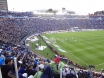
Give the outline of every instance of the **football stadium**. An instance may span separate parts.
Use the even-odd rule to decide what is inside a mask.
[[[74,11],[68,10],[65,8],[60,9],[62,10],[58,10],[50,8],[46,10],[36,10],[26,11],[22,10],[22,12],[18,11],[14,11],[17,9],[12,8],[12,12],[10,9],[9,4],[9,0],[1,0],[0,3],[0,78],[104,78],[104,13],[103,9],[100,11],[97,10],[90,14],[91,13],[84,15],[79,15]]]

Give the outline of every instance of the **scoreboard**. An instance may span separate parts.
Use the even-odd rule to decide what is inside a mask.
[[[8,11],[8,9],[7,0],[0,0],[0,11]]]

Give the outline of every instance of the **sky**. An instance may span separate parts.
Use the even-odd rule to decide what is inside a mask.
[[[8,0],[8,10],[13,11],[20,11],[18,12],[25,11],[31,11],[35,10],[48,9],[52,8],[53,9],[58,10],[62,10],[62,8],[65,8],[66,10],[75,11],[76,14],[81,14],[85,15],[89,13],[93,13],[97,11],[101,11],[104,10],[104,0]]]

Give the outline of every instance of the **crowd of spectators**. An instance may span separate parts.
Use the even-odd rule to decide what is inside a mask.
[[[40,33],[48,31],[68,30],[73,27],[78,27],[81,29],[103,29],[104,27],[104,19],[101,17],[95,19],[93,18],[88,18],[80,19],[82,18],[72,19],[68,18],[68,17],[63,19],[63,16],[54,18],[50,17],[51,16],[44,18],[46,17],[36,17],[38,18],[33,17],[32,13],[22,13],[4,12],[0,12],[0,16],[6,16],[0,18],[0,65],[1,71],[3,78],[15,78],[16,76],[14,65],[14,60],[13,62],[14,57],[17,57],[17,67],[18,73],[20,78],[27,78],[25,77],[32,78],[60,78],[60,68],[62,68],[62,72],[63,78],[104,78],[103,74],[101,73],[95,73],[90,71],[86,71],[82,70],[83,69],[77,70],[76,68],[66,65],[62,62],[61,62],[59,57],[56,57],[52,62],[52,60],[40,57],[37,55],[31,52],[26,48],[22,47],[20,44],[20,42],[25,36],[30,35],[34,33]],[[12,15],[12,18],[8,17],[5,17],[8,15]],[[28,16],[30,18],[24,18],[24,16]],[[16,18],[18,17],[23,17],[21,18]],[[34,18],[31,18],[32,17]]]
[[[43,18],[31,18],[27,19],[23,18],[0,18],[0,35],[1,35],[0,39],[5,41],[7,42],[11,42],[16,44],[19,43],[20,40],[25,36],[29,34],[38,33],[40,33],[48,31],[52,31],[65,30],[69,30],[74,27],[78,27],[80,29],[103,29],[104,27],[104,20],[99,19],[97,20],[89,19],[91,20],[87,19],[64,19],[66,20],[59,19],[45,18],[47,19]]]
[[[27,35],[27,32],[23,26],[21,28],[21,25],[17,24],[19,23],[15,21],[15,20],[7,18],[0,18],[0,36],[1,34],[0,40],[2,40],[6,42],[10,42],[13,43],[18,44],[23,37]]]
[[[0,11],[0,16],[7,16],[20,17],[25,17],[23,16],[33,17],[35,15],[31,12],[14,12],[10,11],[6,12]]]
[[[72,66],[67,66],[69,65],[62,63],[64,62],[61,62],[59,57],[54,58],[52,62],[52,60],[40,57],[37,55],[29,51],[25,48],[21,47],[22,46],[12,44],[10,43],[6,43],[2,41],[0,41],[0,65],[1,71],[3,78],[14,78],[16,77],[14,65],[13,63],[15,62],[13,60],[16,56],[17,58],[17,68],[19,76],[19,78],[27,78],[25,77],[32,78],[54,78],[52,77],[56,78],[60,78],[60,68],[62,68],[62,74],[63,78],[104,78],[103,74],[101,73],[96,73],[89,71],[91,70],[86,70],[86,71],[81,69],[77,70],[76,68]]]

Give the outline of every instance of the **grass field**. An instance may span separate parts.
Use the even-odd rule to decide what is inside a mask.
[[[43,50],[36,50],[36,43],[38,43],[38,41],[34,41],[36,42],[31,42],[29,43],[30,47],[32,50],[33,51],[38,54],[46,58],[49,58],[50,59],[54,57],[54,52],[48,48],[47,48]],[[42,47],[43,46],[47,46],[43,40],[42,42],[42,40],[39,36],[38,38],[41,42]],[[49,53],[48,55],[46,54]]]
[[[85,32],[68,32],[58,33],[48,34],[44,34],[45,38],[46,37],[54,43],[52,44],[55,44],[60,47],[60,49],[64,50],[63,52],[53,45],[59,52],[59,53],[64,55],[68,58],[72,60],[76,63],[83,66],[88,67],[89,63],[90,64],[94,65],[97,70],[100,71],[102,70],[100,69],[104,69],[104,31],[89,31]],[[47,56],[50,57],[51,55],[52,52],[52,57],[54,55],[53,52],[49,51],[51,50],[46,50],[46,51],[50,52],[50,56]],[[44,56],[47,57],[46,55]]]

